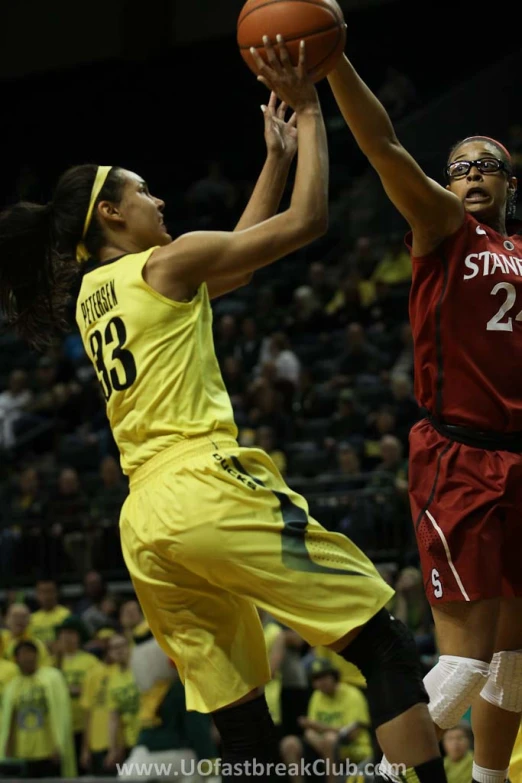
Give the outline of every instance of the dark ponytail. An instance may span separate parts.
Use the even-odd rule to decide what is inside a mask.
[[[0,214],[0,309],[10,325],[14,326],[20,336],[36,348],[41,349],[53,341],[57,333],[67,328],[66,315],[72,284],[82,270],[76,259],[76,247],[81,240],[93,185],[98,167],[92,163],[70,169],[60,178],[51,202],[46,206],[25,202],[13,205]],[[111,171],[97,200],[107,200],[120,203],[124,182],[120,169],[115,167]],[[99,221],[94,217],[84,242],[90,254],[95,258],[103,245],[104,235]]]

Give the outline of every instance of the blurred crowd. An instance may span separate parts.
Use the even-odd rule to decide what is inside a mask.
[[[131,779],[137,764],[156,764],[147,774],[139,772],[140,780],[157,780],[163,763],[166,777],[188,783],[219,782],[220,737],[210,716],[186,711],[184,689],[175,668],[152,637],[135,597],[130,594],[111,595],[100,573],[92,571],[85,575],[82,594],[72,601],[60,596],[56,581],[42,577],[31,590],[9,593],[3,608],[3,627],[0,631],[0,778],[74,777],[84,775]],[[338,783],[343,763],[360,767],[380,761],[365,695],[365,682],[358,670],[327,648],[310,648],[299,635],[260,611],[272,675],[265,694],[280,740],[281,763],[288,765],[290,783],[302,783],[306,780]],[[397,575],[397,595],[389,609],[411,623],[421,649],[430,630],[423,602],[420,574],[409,567]],[[470,726],[465,722],[445,733],[444,744],[449,783],[469,783],[472,758]],[[433,656],[423,654],[426,669],[432,664]],[[383,574],[391,576],[391,569],[383,568]]]

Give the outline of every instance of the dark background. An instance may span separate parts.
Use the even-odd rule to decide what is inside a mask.
[[[20,0],[3,8],[0,69],[2,97],[2,203],[21,195],[47,201],[53,183],[66,166],[89,161],[121,165],[143,174],[157,194],[169,197],[168,210],[175,209],[186,186],[205,174],[207,161],[220,159],[230,179],[254,179],[264,156],[260,107],[267,95],[243,63],[235,42],[235,21],[243,2],[235,0],[150,0],[146,2],[39,2]],[[420,3],[416,0],[343,2],[348,26],[347,53],[373,90],[380,86],[390,65],[409,75],[418,93],[416,109],[397,125],[400,138],[436,177],[451,142],[470,133],[497,134],[516,120],[522,77],[520,39],[509,23],[509,5],[498,3],[483,12],[470,3]],[[366,166],[339,119],[326,82],[320,88],[332,143],[332,167],[350,162],[344,176],[360,173]],[[499,74],[490,73],[493,64],[498,63]]]

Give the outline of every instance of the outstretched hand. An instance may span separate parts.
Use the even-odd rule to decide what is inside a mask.
[[[258,80],[271,90],[276,93],[280,100],[284,101],[298,113],[311,106],[316,107],[318,103],[318,96],[314,85],[307,71],[306,62],[306,46],[304,41],[300,41],[298,66],[294,67],[284,40],[282,36],[277,35],[277,49],[266,35],[262,38],[267,59],[266,63],[255,48],[251,48],[250,52],[256,66],[258,74]]]
[[[261,107],[264,115],[265,125],[265,138],[268,153],[286,157],[293,159],[297,150],[298,139],[297,128],[297,114],[294,112],[288,121],[286,120],[287,110],[288,108],[286,103],[282,102],[277,106],[277,95],[272,91],[268,105]]]

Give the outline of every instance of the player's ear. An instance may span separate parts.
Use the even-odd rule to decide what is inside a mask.
[[[97,207],[98,214],[102,219],[109,223],[123,223],[124,219],[118,206],[109,201],[101,201]]]

